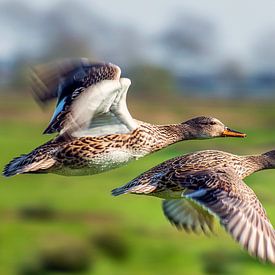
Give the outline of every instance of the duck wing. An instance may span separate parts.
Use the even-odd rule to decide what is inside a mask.
[[[76,130],[73,135],[77,137],[86,136],[99,136],[111,134],[123,134],[130,133],[138,127],[138,123],[133,119],[128,110],[126,100],[127,93],[128,89],[131,84],[130,80],[126,78],[120,78],[119,82],[121,87],[113,93],[115,86],[112,85],[109,89],[107,86],[105,90],[104,86],[99,93],[104,94],[104,92],[110,92],[110,90],[113,95],[102,98],[101,103],[96,106],[96,111],[89,121],[88,125],[85,127],[79,128],[77,132]],[[93,93],[89,102],[95,102],[99,99],[98,94]],[[82,108],[86,103],[79,101],[76,107]],[[83,98],[83,101],[87,100]]]
[[[213,169],[196,172],[185,176],[181,178],[177,177],[180,182],[181,186],[187,190],[183,195],[185,198],[190,199],[217,216],[221,224],[232,237],[245,249],[251,254],[264,261],[269,261],[275,264],[275,233],[272,225],[269,220],[263,207],[252,189],[247,186],[232,170]]]
[[[163,197],[166,199],[163,203],[163,209],[166,216],[173,224],[186,230],[190,229],[197,232],[200,227],[204,232],[204,229],[211,229],[213,220],[209,215],[209,213],[215,216],[219,219],[221,224],[232,237],[245,249],[252,255],[256,256],[263,261],[269,261],[275,264],[275,233],[272,225],[269,220],[263,207],[252,189],[247,186],[236,174],[232,169],[219,167],[207,169],[193,170],[186,169],[175,170],[170,168],[169,161],[153,168],[121,187],[115,189],[111,192],[115,196],[128,193],[137,194],[143,194]],[[173,198],[181,193],[183,198],[174,200]]]
[[[66,133],[72,136],[78,137],[85,135],[96,136],[117,133],[123,133],[130,132],[138,126],[129,113],[126,103],[126,97],[127,91],[131,83],[129,79],[120,79],[121,72],[119,67],[110,63],[92,63],[85,59],[75,61],[69,60],[55,64],[45,65],[34,69],[34,73],[32,79],[32,84],[34,93],[39,102],[45,105],[52,99],[57,98],[56,108],[49,124],[44,133],[48,134],[57,132],[61,135]]]
[[[204,232],[206,234],[213,232],[214,216],[207,211],[196,203],[190,200],[182,198],[183,199],[169,199],[163,200],[162,204],[162,208],[165,215],[172,225],[174,225],[179,229],[183,229],[188,232],[192,231],[196,233]]]

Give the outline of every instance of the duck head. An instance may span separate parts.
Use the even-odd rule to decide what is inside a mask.
[[[192,137],[196,137],[198,139],[203,139],[219,137],[246,137],[246,134],[230,129],[224,125],[221,121],[215,118],[200,116],[202,117],[197,117],[189,120],[183,123],[184,125],[188,127],[188,131],[189,131]]]

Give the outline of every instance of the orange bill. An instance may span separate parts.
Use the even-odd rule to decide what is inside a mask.
[[[246,137],[246,134],[230,129],[226,127],[222,134],[222,136],[227,137],[242,137],[242,138]]]

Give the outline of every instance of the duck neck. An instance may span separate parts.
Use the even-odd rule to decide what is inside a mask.
[[[178,142],[184,140],[189,140],[193,138],[195,138],[194,137],[190,131],[190,127],[188,125],[180,124],[174,124],[170,125],[155,125],[153,130],[152,133],[153,137],[154,135],[153,147],[155,148],[150,147],[152,151],[156,151],[162,148],[164,148],[170,145]]]
[[[245,167],[243,178],[255,172],[262,170],[275,168],[270,161],[267,156],[263,155],[254,155],[252,156],[245,156],[244,159],[244,163],[243,167]]]
[[[166,133],[168,139],[172,142],[178,142],[180,141],[194,139],[195,137],[193,130],[189,125],[182,123],[178,123],[180,124],[176,124],[159,126],[160,130],[164,130]]]

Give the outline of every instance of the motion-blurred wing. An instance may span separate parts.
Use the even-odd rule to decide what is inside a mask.
[[[38,102],[42,106],[47,105],[50,101],[59,97],[64,97],[65,95],[58,94],[58,90],[61,91],[59,88],[60,82],[61,80],[69,78],[76,73],[77,70],[90,62],[86,59],[79,59],[75,60],[69,59],[64,59],[66,60],[51,62],[35,66],[31,70],[30,78],[31,82],[31,86],[34,97]]]
[[[60,134],[67,133],[73,136],[110,134],[131,131],[137,126],[128,111],[126,104],[126,96],[127,90],[131,81],[120,80],[120,76],[121,72],[119,67],[110,63],[92,63],[82,58],[81,60],[60,62],[56,65],[51,64],[42,66],[34,70],[33,79],[33,89],[36,97],[43,105],[57,96],[57,103],[55,111],[49,125],[43,133],[48,133],[60,132]],[[121,98],[121,102],[117,99]]]
[[[191,231],[198,233],[202,231],[206,234],[213,231],[214,216],[197,204],[189,200],[182,198],[184,199],[178,199],[164,200],[162,204],[163,211],[168,220],[179,229],[183,229],[188,232]]]

